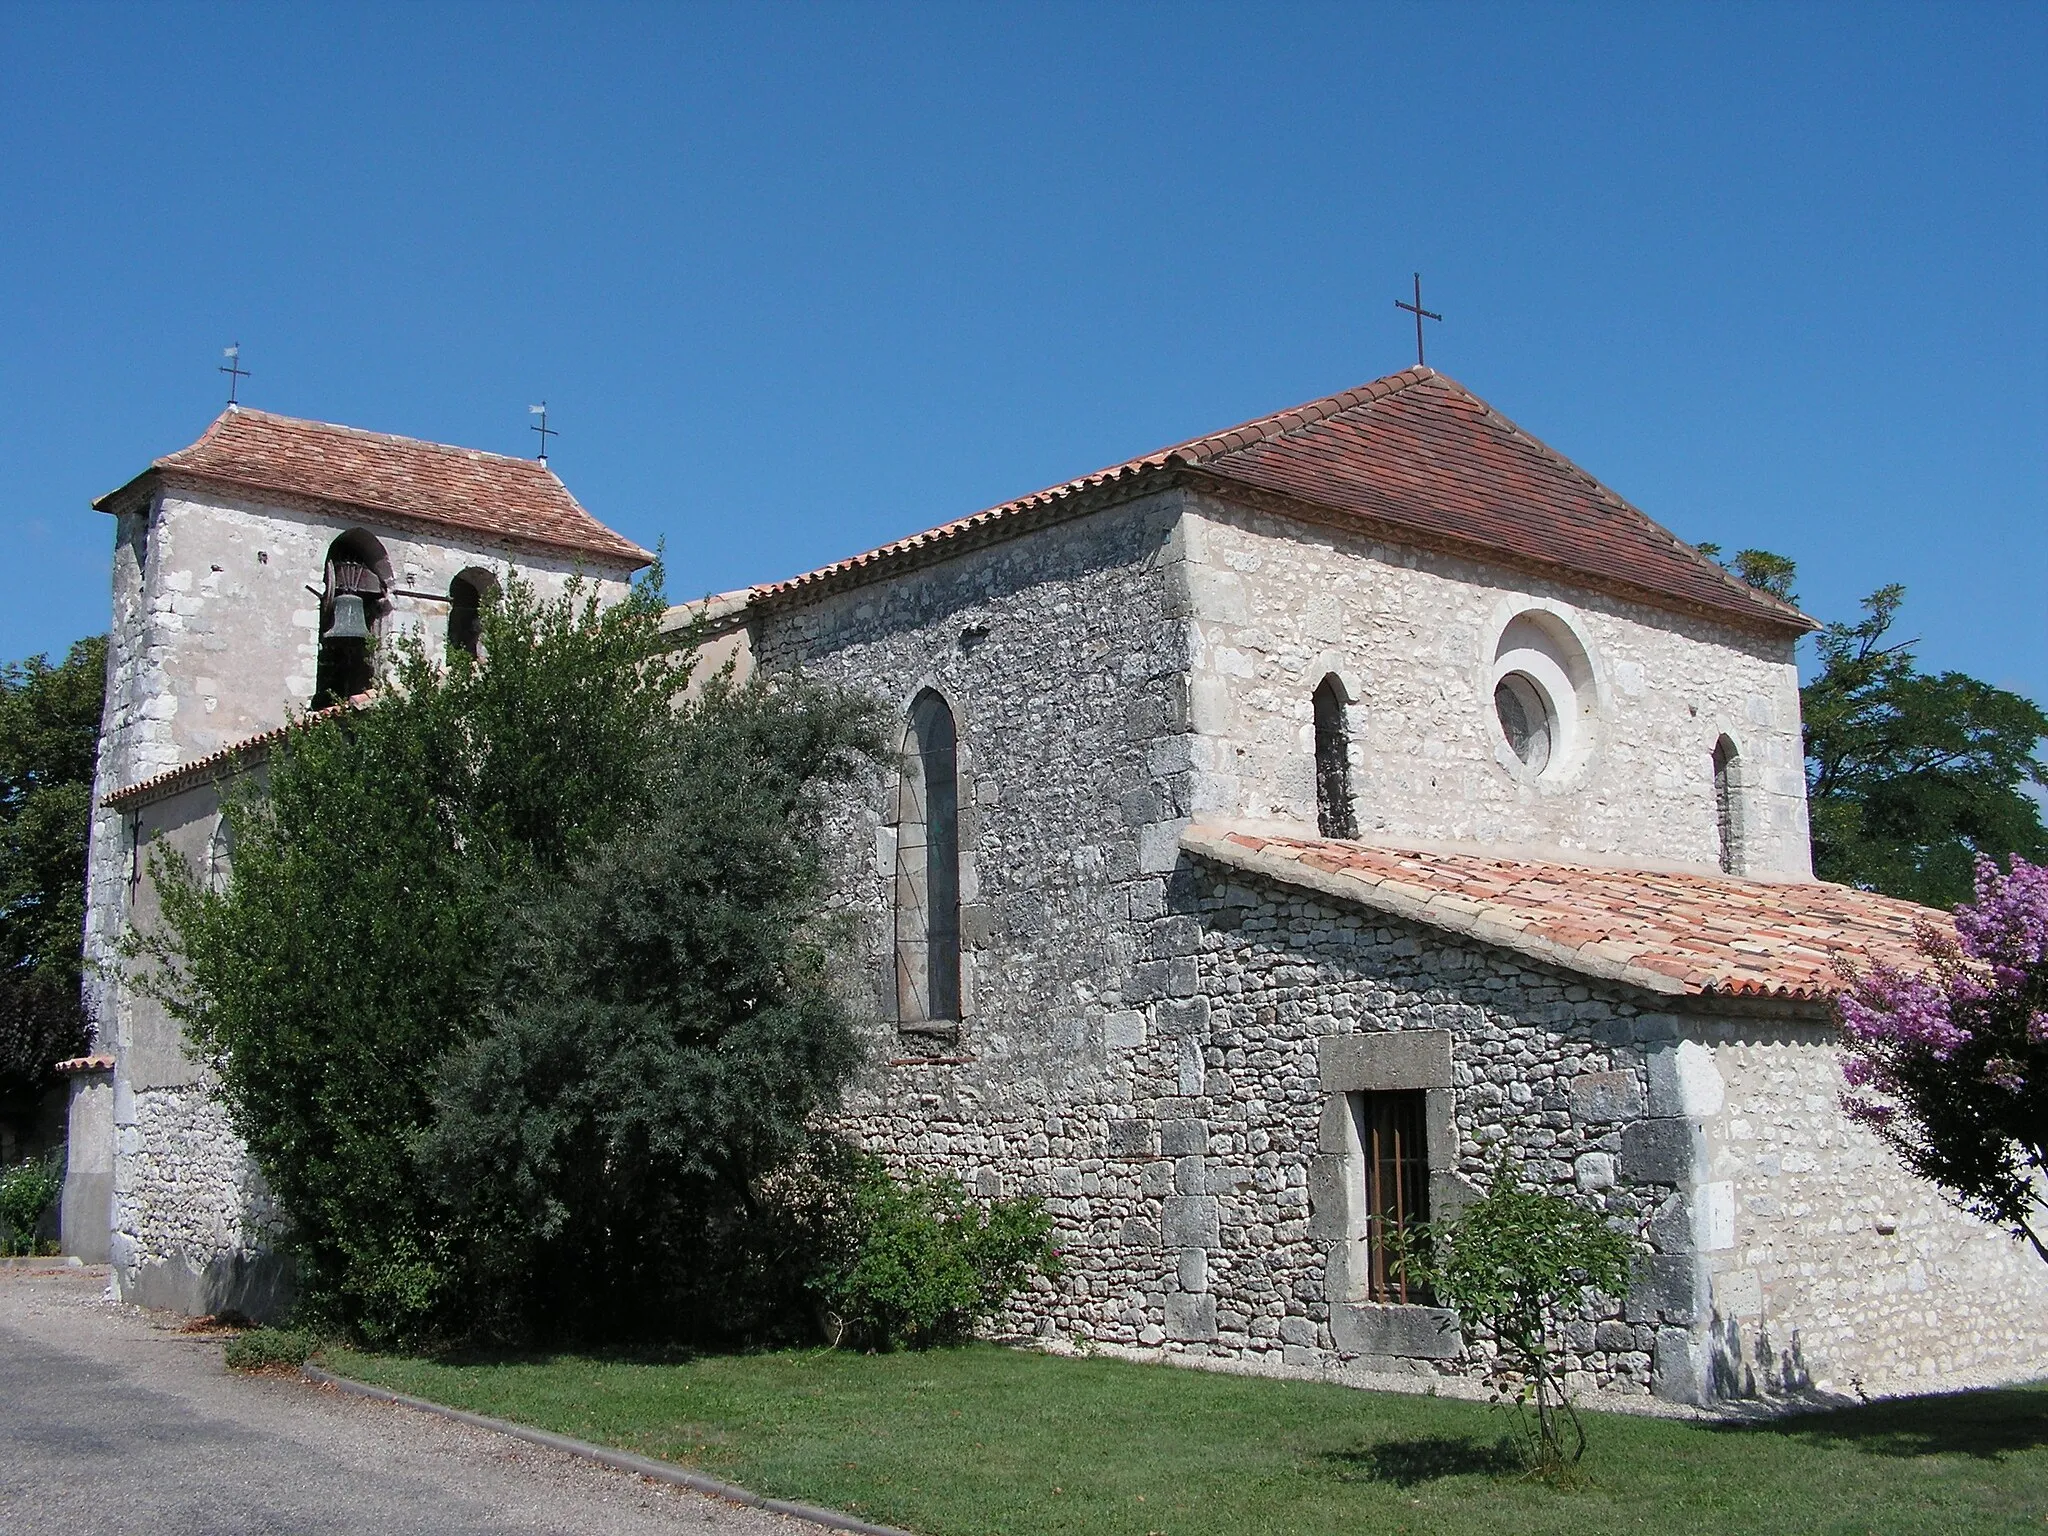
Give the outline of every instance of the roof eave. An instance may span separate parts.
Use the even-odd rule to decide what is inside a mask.
[[[1166,460],[1125,467],[1044,491],[809,573],[752,589],[750,608],[759,611],[788,606],[929,565],[1018,536],[1107,509],[1182,484],[1186,465],[1171,455]]]
[[[134,509],[128,504],[161,486],[220,487],[251,494],[273,504],[317,513],[349,513],[350,520],[363,519],[413,531],[444,534],[451,530],[462,531],[485,543],[499,543],[571,557],[600,558],[613,565],[636,571],[654,563],[654,554],[621,538],[622,549],[497,530],[487,531],[427,515],[333,497],[327,497],[262,482],[256,479],[188,468],[154,465],[121,487],[91,503],[95,510],[116,513]]]
[[[1785,990],[1737,992],[1732,989],[1696,990],[1674,976],[1585,952],[1459,906],[1437,904],[1382,885],[1372,885],[1231,841],[1227,829],[1197,824],[1184,829],[1179,842],[1184,851],[1223,866],[1337,901],[1457,934],[1540,963],[1634,990],[1656,1000],[1658,1007],[1702,1007],[1715,1012],[1754,1012],[1761,1008],[1777,1014],[1822,1020],[1832,1018],[1832,999]]]

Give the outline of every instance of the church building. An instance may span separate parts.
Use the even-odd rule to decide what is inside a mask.
[[[902,728],[900,762],[831,823],[837,900],[855,923],[849,977],[872,1047],[842,1128],[898,1165],[953,1171],[984,1194],[1039,1193],[1056,1216],[1067,1269],[1011,1309],[1011,1332],[1334,1380],[1476,1373],[1471,1341],[1387,1262],[1385,1224],[1455,1210],[1506,1145],[1528,1175],[1597,1203],[1649,1242],[1637,1285],[1568,1341],[1579,1386],[1687,1401],[1815,1389],[1883,1391],[2039,1373],[2048,1362],[2048,1270],[2006,1236],[1959,1213],[1842,1115],[1833,1004],[1843,961],[1910,960],[1916,906],[1812,879],[1794,646],[1813,621],[1736,579],[1454,382],[1422,367],[1065,483],[840,563],[691,607],[742,667],[834,678],[885,699]],[[238,411],[98,505],[118,516],[114,632],[87,926],[96,954],[152,908],[139,848],[158,836],[208,858],[220,776],[250,767],[297,713],[366,685],[349,633],[444,625],[451,643],[505,569],[545,586],[577,570],[622,584],[646,555],[596,523],[542,465]],[[113,981],[100,983],[101,1055],[78,1062],[66,1233],[108,1248],[123,1295],[201,1310],[262,1303],[276,1281],[263,1242],[277,1219],[164,1019]]]

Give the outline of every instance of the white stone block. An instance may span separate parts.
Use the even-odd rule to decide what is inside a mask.
[[[1761,1315],[1763,1308],[1762,1288],[1760,1274],[1754,1269],[1743,1269],[1717,1278],[1714,1283],[1714,1301],[1718,1309],[1726,1315],[1737,1317],[1755,1317]]]
[[[1697,1236],[1703,1251],[1718,1251],[1732,1248],[1735,1243],[1735,1193],[1732,1181],[1714,1181],[1701,1186],[1696,1207]]]

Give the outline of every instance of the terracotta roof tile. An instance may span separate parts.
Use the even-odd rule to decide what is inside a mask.
[[[1659,990],[1819,1001],[1835,996],[1845,984],[1837,962],[1883,962],[1915,969],[1924,964],[1914,944],[1916,926],[1948,924],[1947,915],[1901,900],[1823,882],[1764,882],[1717,874],[1620,869],[1490,857],[1464,852],[1419,851],[1332,840],[1276,838],[1198,824],[1182,836],[1188,850],[1226,864],[1465,933],[1558,963]]]
[[[1617,588],[1650,601],[1713,612],[1780,630],[1807,631],[1816,626],[1796,609],[1744,584],[1448,377],[1417,367],[1351,390],[1148,454],[757,591],[769,599],[828,586],[917,552],[1028,528],[1033,518],[1090,492],[1142,490],[1162,473],[1193,469],[1227,492],[1233,486],[1285,498],[1392,540],[1447,547]]]
[[[596,521],[541,462],[276,415],[246,408],[225,410],[195,444],[159,459],[133,485],[152,476],[232,486],[254,492],[302,496],[403,520],[604,559],[605,563],[635,567],[649,563],[649,553]],[[122,490],[93,503],[109,511]]]

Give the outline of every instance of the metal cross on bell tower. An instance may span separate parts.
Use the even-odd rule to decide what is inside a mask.
[[[1428,311],[1422,307],[1419,272],[1414,274],[1414,299],[1412,303],[1396,300],[1395,304],[1398,309],[1411,313],[1415,318],[1417,354],[1417,367],[1425,366],[1424,351],[1424,331],[1422,322],[1425,318],[1440,322],[1444,317],[1439,313]]]
[[[560,434],[557,430],[549,428],[547,424],[547,405],[544,401],[529,407],[529,413],[538,417],[538,423],[529,428],[539,434],[541,443],[539,461],[544,467],[548,461],[548,439],[552,436]]]
[[[230,376],[230,396],[227,404],[230,410],[238,408],[238,387],[240,379],[253,376],[248,371],[241,369],[239,365],[240,349],[238,341],[223,349],[223,356],[227,361],[217,370]]]

